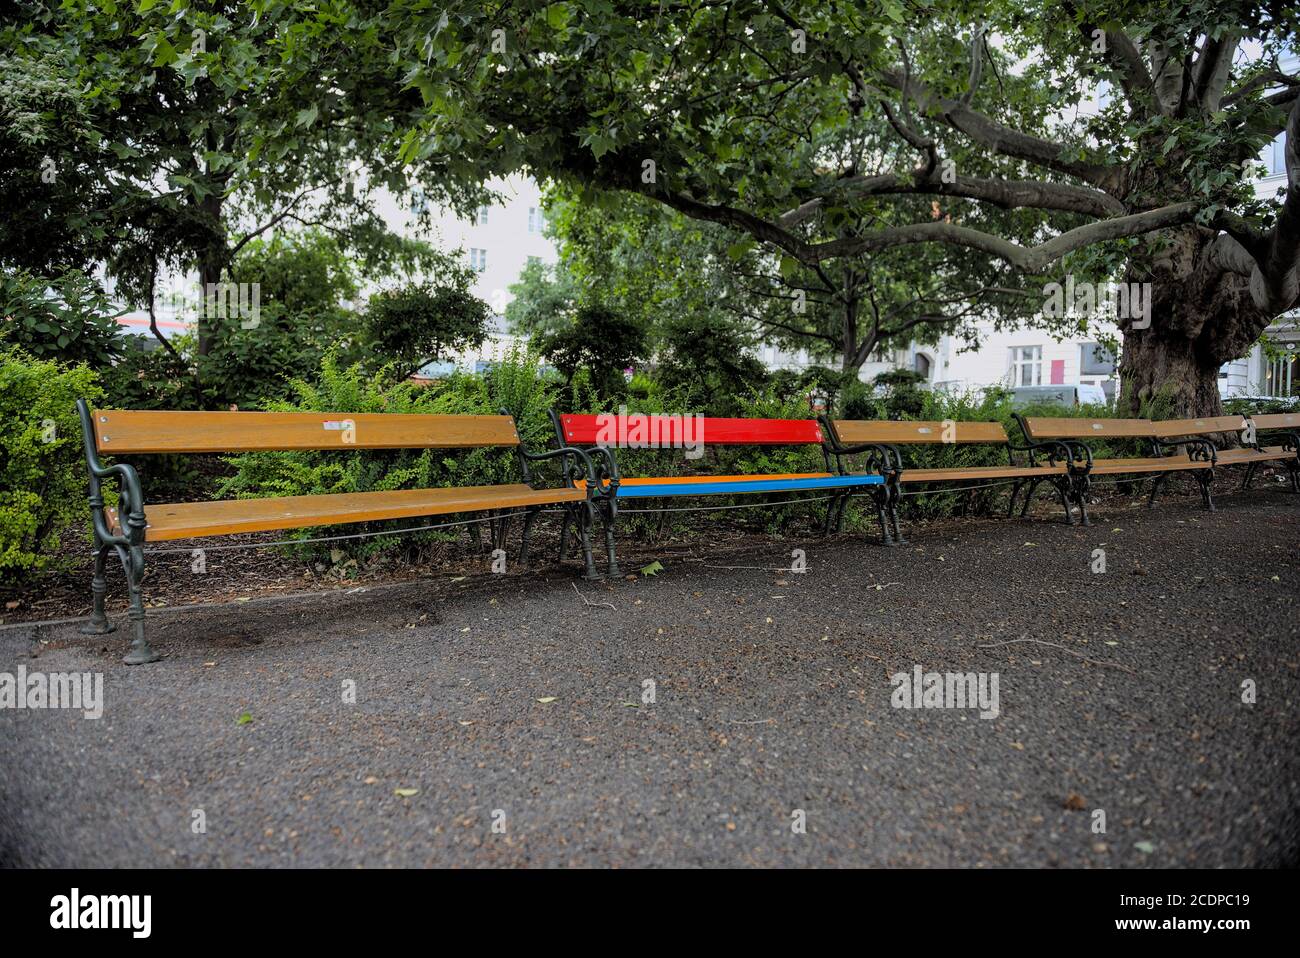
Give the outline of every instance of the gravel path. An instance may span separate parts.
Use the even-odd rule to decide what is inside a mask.
[[[863,539],[759,541],[750,554],[692,561],[668,556],[662,574],[609,584],[578,582],[567,570],[406,583],[376,590],[158,614],[150,626],[165,661],[133,670],[119,664],[124,634],[88,641],[66,626],[0,632],[0,671],[102,671],[106,706],[99,721],[71,711],[0,709],[0,863],[19,866],[934,865],[985,866],[1276,866],[1300,860],[1299,496],[1262,491],[1223,498],[1215,515],[1179,499],[1146,509],[1103,508],[1087,531],[1042,521],[982,520],[932,526],[893,550]],[[976,708],[893,709],[891,674],[923,671],[998,673],[998,717],[982,720]],[[806,549],[807,573],[771,571]],[[1090,571],[1097,548],[1105,549],[1106,574]],[[1245,679],[1255,682],[1257,702],[1242,703]],[[1097,809],[1105,813],[1105,834],[1093,833]]]

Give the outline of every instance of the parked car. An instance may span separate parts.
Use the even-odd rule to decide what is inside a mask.
[[[1083,384],[1065,385],[1056,385],[1021,387],[1012,389],[1012,405],[1017,408],[1035,404],[1047,403],[1064,407],[1073,408],[1082,405],[1106,405],[1107,398],[1101,386],[1094,384]]]

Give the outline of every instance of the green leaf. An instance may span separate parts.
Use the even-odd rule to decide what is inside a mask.
[[[237,718],[237,725],[243,726],[249,724],[254,720],[250,713],[244,712]]]
[[[312,104],[310,107],[298,111],[296,115],[296,126],[301,127],[309,127],[315,123],[318,115],[318,108],[316,104]]]
[[[752,237],[746,237],[728,246],[727,251],[728,257],[733,261],[738,261],[744,257],[747,253],[757,245],[756,240]]]
[[[553,30],[560,31],[564,30],[567,26],[571,17],[571,11],[567,3],[558,3],[550,6],[547,11],[547,20],[548,24]]]
[[[664,567],[658,560],[654,560],[649,564],[643,567],[639,571],[642,576],[656,576],[659,572],[664,571]]]
[[[413,797],[419,793],[419,788],[395,788],[395,794],[401,797]]]

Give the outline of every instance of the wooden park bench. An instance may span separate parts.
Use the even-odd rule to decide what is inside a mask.
[[[541,508],[559,506],[579,531],[587,577],[597,577],[588,533],[595,519],[595,474],[591,460],[583,451],[569,447],[535,454],[523,447],[510,415],[459,415],[92,410],[84,400],[77,401],[90,477],[90,502],[95,542],[92,618],[82,633],[103,634],[114,631],[105,614],[105,565],[110,549],[119,556],[126,574],[134,635],[127,665],[157,660],[145,639],[143,589],[145,543],[463,513],[489,513],[503,545],[505,520],[521,510],[525,515],[520,561],[527,561],[529,533]],[[511,447],[517,452],[522,481],[514,484],[382,491],[177,503],[146,504],[137,471],[128,463],[103,464],[100,455],[183,453],[233,453],[261,451],[468,448]],[[562,485],[552,488],[535,487],[530,463],[557,458],[563,475]],[[106,508],[101,481],[117,480],[117,507]]]
[[[1248,431],[1240,448],[1221,450],[1218,454],[1220,463],[1233,464],[1248,463],[1247,471],[1243,479],[1242,488],[1247,488],[1261,462],[1280,462],[1288,471],[1292,491],[1300,493],[1300,413],[1279,414],[1253,414],[1248,417],[1248,423],[1254,429]],[[1271,441],[1280,444],[1264,445],[1266,437]],[[1246,443],[1246,438],[1253,438],[1254,442]]]
[[[1294,424],[1287,419],[1300,423],[1300,415],[1260,416],[1265,425],[1241,415],[1236,414],[1217,417],[1162,421],[1155,422],[1156,435],[1163,440],[1181,436],[1205,438],[1214,444],[1214,463],[1216,467],[1246,465],[1247,469],[1241,487],[1247,488],[1260,463],[1273,462],[1282,463],[1290,469],[1294,487],[1296,454],[1292,439],[1283,438],[1283,446],[1260,446],[1259,433],[1273,430],[1285,430]],[[1229,435],[1240,439],[1241,446],[1223,449]]]
[[[1197,480],[1205,509],[1213,511],[1214,505],[1210,490],[1218,450],[1214,443],[1203,435],[1187,435],[1198,428],[1195,420],[1181,420],[1158,424],[1146,419],[1110,419],[1029,417],[1013,414],[1029,442],[1053,440],[1065,443],[1071,450],[1070,468],[1073,495],[1080,508],[1084,525],[1090,524],[1087,512],[1087,497],[1093,476],[1151,476],[1153,480],[1148,502],[1151,507],[1162,484],[1174,473],[1187,473]],[[1147,455],[1096,459],[1089,444],[1098,440],[1116,442],[1145,451]]]
[[[1014,446],[1000,422],[945,422],[834,420],[824,416],[820,418],[828,439],[828,449],[843,470],[845,457],[867,452],[879,455],[884,460],[888,493],[886,502],[892,530],[886,527],[885,545],[905,543],[899,524],[898,509],[902,486],[943,483],[971,489],[971,484],[1005,481],[1013,486],[1007,516],[1013,515],[1019,493],[1027,487],[1020,515],[1025,516],[1039,483],[1048,483],[1055,489],[1065,512],[1066,524],[1073,524],[1067,445],[1053,441],[1031,442],[1024,446]],[[1008,463],[942,468],[912,468],[906,464],[900,446],[937,444],[982,444],[1002,446]],[[1016,462],[1016,453],[1024,454],[1024,462]]]
[[[619,501],[630,499],[651,499],[721,495],[775,494],[826,491],[832,499],[826,515],[825,529],[828,533],[848,493],[874,487],[880,490],[879,517],[884,529],[884,478],[878,471],[851,474],[833,469],[818,421],[692,417],[632,414],[626,418],[640,417],[632,428],[619,428],[619,417],[612,414],[561,414],[552,410],[551,416],[560,446],[581,446],[596,460],[600,491],[605,503],[606,541],[610,576],[619,574],[614,556],[613,531]],[[629,478],[621,476],[614,449],[686,449],[697,442],[701,447],[747,445],[770,446],[819,446],[823,451],[826,471],[781,474],[653,476]]]

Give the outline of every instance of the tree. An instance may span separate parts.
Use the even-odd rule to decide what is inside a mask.
[[[5,196],[25,194],[18,230],[7,225],[0,237],[0,263],[29,261],[27,234],[72,235],[76,259],[103,262],[125,300],[152,309],[159,274],[197,270],[202,289],[231,280],[230,269],[249,244],[283,226],[322,225],[371,265],[408,253],[374,209],[375,190],[405,191],[415,179],[433,202],[467,212],[485,200],[478,167],[425,152],[418,170],[404,168],[399,137],[418,120],[419,98],[389,95],[399,78],[387,54],[332,49],[325,58],[294,57],[294,51],[313,44],[320,23],[280,22],[270,4],[218,0],[207,4],[70,0],[58,5],[22,0],[0,16],[0,47],[8,51],[3,68],[22,98],[5,114],[12,131],[0,135],[0,188]],[[198,355],[208,354],[221,324],[236,320],[204,313],[198,316]],[[315,11],[326,19],[345,13],[343,4],[326,3]],[[55,177],[43,179],[35,159],[52,158]],[[385,91],[378,106],[370,102],[371,91]],[[59,83],[77,96],[59,94]]]
[[[435,359],[445,358],[454,352],[481,345],[487,335],[487,326],[492,314],[490,306],[470,293],[473,273],[467,268],[450,273],[451,282],[413,284],[377,293],[368,302],[365,317],[365,338],[382,360],[395,362],[398,376],[405,378]]]
[[[635,319],[598,303],[578,305],[568,323],[557,323],[551,330],[537,337],[537,346],[541,355],[552,363],[564,376],[566,387],[571,386],[580,369],[588,375],[590,384],[599,398],[608,400],[623,395],[625,391],[624,372],[648,358],[650,352],[645,327]]]
[[[976,254],[992,265],[995,287],[1043,296],[1043,281],[1062,271],[1087,281],[1117,277],[1150,287],[1150,319],[1121,315],[1123,376],[1131,406],[1163,389],[1181,414],[1217,412],[1217,369],[1249,348],[1274,317],[1296,306],[1300,286],[1300,79],[1277,70],[1276,56],[1297,38],[1297,9],[1274,3],[994,2],[876,0],[865,4],[693,0],[651,8],[592,0],[561,4],[463,3],[432,9],[393,7],[351,32],[347,42],[386,45],[430,93],[430,105],[414,134],[425,149],[459,148],[586,184],[643,194],[694,219],[720,224],[811,271],[827,263],[937,247]],[[1286,199],[1255,203],[1250,190],[1250,159],[1285,130]],[[837,158],[825,149],[826,137],[881,128],[892,130],[892,150]],[[832,219],[842,213],[857,225],[847,235]],[[494,27],[507,42],[493,49]],[[1079,109],[1101,96],[1099,110]]]

